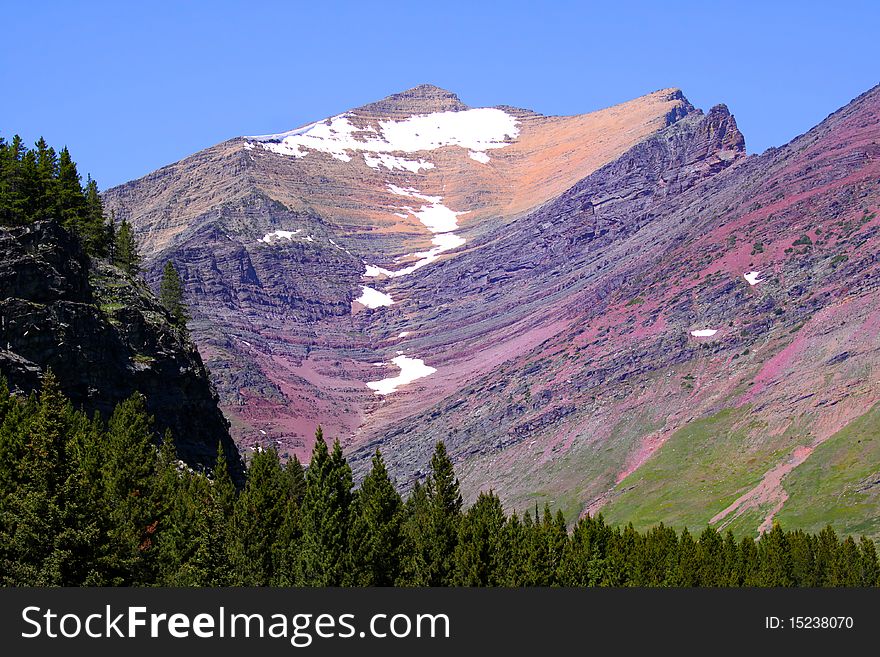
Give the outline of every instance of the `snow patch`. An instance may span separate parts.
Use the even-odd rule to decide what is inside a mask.
[[[714,329],[701,329],[699,330],[694,330],[690,332],[690,335],[694,337],[709,337],[714,336],[718,331]]]
[[[389,183],[387,187],[393,194],[403,196],[420,199],[430,204],[421,206],[419,210],[409,210],[412,214],[418,218],[421,223],[433,233],[445,233],[456,230],[458,226],[457,217],[469,212],[456,212],[448,208],[441,203],[442,197],[423,194],[412,188],[403,188]]]
[[[411,334],[411,332],[409,331],[403,331],[398,334],[398,339],[404,338]]]
[[[301,232],[301,228],[293,231],[277,230],[267,234],[258,241],[268,244],[284,239],[292,241],[294,236]]]
[[[362,295],[355,300],[368,308],[374,309],[385,306],[391,306],[394,302],[390,296],[372,288],[366,286],[362,286]]]
[[[373,277],[386,276],[393,278],[410,274],[418,269],[436,261],[443,252],[459,247],[465,243],[465,239],[453,233],[443,233],[433,236],[432,241],[435,247],[427,251],[414,253],[413,256],[420,258],[416,262],[402,269],[394,271],[372,265],[365,264],[366,268],[365,277]]]
[[[388,154],[379,154],[375,156],[364,153],[364,159],[367,166],[378,169],[381,165],[389,170],[393,170],[397,169],[409,171],[413,173],[417,173],[422,169],[432,169],[436,166],[432,163],[421,159],[417,161],[407,160],[404,158]]]
[[[366,385],[378,395],[385,395],[396,392],[397,388],[412,382],[418,379],[426,377],[436,372],[436,368],[425,365],[423,359],[411,358],[403,355],[393,358],[391,362],[399,368],[400,372],[398,376],[388,378],[378,381],[368,382]]]
[[[338,249],[339,249],[352,256],[351,252],[338,244],[332,239],[328,238],[330,243]]]
[[[749,284],[753,286],[759,283],[764,282],[763,279],[759,279],[760,273],[759,271],[750,271],[752,272],[745,273],[744,277]]]
[[[486,164],[490,161],[490,157],[484,152],[478,151],[469,151],[468,154],[469,157],[474,160],[481,163]]]

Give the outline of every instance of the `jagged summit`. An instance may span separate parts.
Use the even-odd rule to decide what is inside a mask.
[[[360,107],[353,110],[352,114],[384,118],[401,119],[415,115],[446,111],[460,111],[470,109],[458,97],[455,93],[430,84],[422,84],[407,90],[390,95],[383,99]]]

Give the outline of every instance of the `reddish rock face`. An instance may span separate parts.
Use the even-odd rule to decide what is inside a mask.
[[[872,90],[785,147],[746,158],[743,138],[724,105],[702,114],[676,90],[661,91],[607,110],[574,117],[548,117],[510,108],[472,114],[452,93],[421,86],[295,134],[234,139],[106,193],[105,203],[136,225],[154,277],[171,257],[186,280],[196,337],[241,445],[277,444],[281,451],[307,457],[316,425],[340,439],[359,468],[378,444],[402,484],[421,476],[435,440],[444,439],[457,460],[468,493],[492,487],[516,509],[543,495],[570,511],[597,510],[616,497],[619,483],[645,463],[679,427],[725,408],[747,407],[760,414],[766,432],[785,432],[793,418],[808,418],[814,446],[880,399],[874,371],[878,342],[877,266],[880,90]],[[421,372],[417,360],[435,371],[378,395],[367,383]],[[499,136],[499,120],[510,121],[517,130]],[[410,150],[430,138],[442,144],[430,149]]]

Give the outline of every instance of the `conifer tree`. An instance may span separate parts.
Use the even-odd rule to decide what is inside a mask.
[[[0,210],[3,225],[21,225],[27,223],[31,220],[29,213],[29,186],[26,178],[23,160],[27,151],[20,136],[16,134],[4,150],[3,164],[2,208]]]
[[[452,462],[448,455],[444,444],[441,440],[436,445],[431,461],[431,473],[425,485],[425,492],[428,512],[421,542],[421,549],[425,557],[425,580],[428,586],[442,586],[450,583],[453,569],[453,554],[457,540],[458,526],[463,502],[458,481],[455,475]]]
[[[427,544],[424,539],[424,532],[429,524],[430,511],[425,486],[416,480],[411,493],[404,503],[402,531],[403,537],[400,584],[404,586],[428,586],[428,569],[427,564],[430,557]]]
[[[87,250],[90,254],[100,257],[105,257],[109,255],[110,247],[110,242],[113,237],[113,229],[112,224],[106,221],[102,203],[96,181],[88,176],[84,192],[85,196],[85,206],[81,223],[81,234]]]
[[[18,484],[14,506],[6,505],[1,538],[7,542],[7,562],[2,565],[7,583],[14,585],[50,586],[63,584],[56,539],[64,529],[62,488],[67,475],[64,442],[70,426],[71,410],[51,372],[47,372],[42,379],[42,389],[31,419],[26,429],[27,437],[16,477]]]
[[[281,571],[284,557],[288,544],[282,532],[289,509],[289,489],[277,453],[274,449],[256,451],[251,462],[245,486],[237,498],[230,528],[230,540],[231,584],[238,586],[270,586]]]
[[[165,263],[160,284],[159,297],[160,301],[171,316],[174,324],[180,328],[185,329],[187,321],[190,319],[186,306],[183,299],[184,295],[184,286],[176,269],[170,260]]]
[[[113,263],[119,267],[130,276],[136,276],[140,271],[140,257],[135,236],[133,230],[127,220],[123,219],[116,230],[115,244],[113,250]]]
[[[698,543],[698,581],[700,587],[719,587],[725,585],[726,578],[724,568],[724,552],[723,539],[714,527],[707,526],[700,536]]]
[[[725,581],[724,586],[731,587],[737,587],[742,585],[742,560],[739,548],[736,542],[733,532],[729,528],[724,537],[724,557]]]
[[[212,492],[212,496],[221,513],[226,517],[231,517],[233,512],[236,498],[236,490],[229,471],[228,462],[222,442],[218,442],[217,455],[213,473],[214,475]]]
[[[841,543],[835,566],[837,585],[847,587],[857,587],[862,585],[861,564],[861,555],[859,549],[852,536],[847,536]]]
[[[512,587],[524,586],[526,582],[525,570],[527,561],[527,549],[525,531],[519,516],[514,512],[506,520],[503,531],[503,538],[506,549],[506,567],[504,571],[504,577],[503,586]]]
[[[153,418],[148,415],[144,396],[136,393],[116,407],[109,420],[104,453],[104,496],[109,509],[110,529],[110,546],[115,556],[115,583],[133,585],[150,583],[155,531],[159,528],[154,490],[157,485],[157,459],[154,445]]]
[[[401,568],[401,549],[403,541],[402,524],[402,501],[389,476],[383,459],[377,447],[372,460],[372,468],[363,481],[355,501],[350,543],[351,544],[353,577],[351,583],[360,586],[392,586],[398,581]]]
[[[827,587],[840,586],[837,576],[837,572],[835,566],[837,562],[837,554],[839,547],[839,542],[835,530],[829,525],[828,525],[820,531],[817,537],[815,553],[815,558],[817,575],[815,584],[818,586]]]
[[[680,536],[678,550],[678,560],[673,579],[673,585],[677,587],[693,587],[698,585],[698,563],[697,546],[690,533],[687,528],[684,528]]]
[[[284,468],[293,501],[295,502],[297,506],[301,506],[305,495],[307,485],[305,475],[305,469],[295,454],[288,461]]]
[[[509,559],[508,547],[504,540],[505,515],[499,498],[493,492],[480,494],[475,502],[462,517],[459,526],[459,536],[455,551],[455,570],[452,583],[459,586],[502,586],[506,579],[506,565]]]
[[[67,148],[61,150],[58,160],[58,172],[57,185],[55,185],[55,207],[57,208],[58,218],[63,226],[68,229],[82,235],[85,222],[86,208],[86,201],[83,191],[80,176]]]
[[[789,587],[794,585],[791,554],[788,538],[778,523],[774,523],[772,530],[763,534],[759,542],[760,572],[760,585],[766,587]]]
[[[352,500],[352,472],[342,454],[339,442],[335,440],[332,452],[329,452],[320,427],[316,433],[312,459],[306,472],[306,491],[303,503],[302,518],[302,545],[300,563],[300,583],[307,586],[337,586],[345,583],[348,570],[349,543],[348,538]]]
[[[802,531],[798,530],[793,532],[789,532],[787,536],[792,566],[792,576],[797,586],[812,587],[819,585],[816,577],[814,547],[811,537]]]
[[[873,540],[863,536],[860,541],[859,545],[860,553],[860,562],[859,567],[861,579],[860,586],[867,587],[880,586],[880,564],[878,561],[875,545]]]
[[[32,220],[39,221],[53,218],[59,208],[58,203],[63,196],[59,187],[59,160],[54,149],[48,146],[42,136],[36,143],[35,161],[36,167],[36,176],[33,181]],[[67,156],[69,165],[69,152]]]

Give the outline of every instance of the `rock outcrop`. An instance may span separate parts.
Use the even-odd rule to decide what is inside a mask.
[[[41,373],[50,368],[74,405],[90,413],[97,411],[107,416],[116,404],[137,391],[143,393],[159,434],[172,431],[179,457],[195,468],[214,465],[218,443],[223,444],[234,476],[242,475],[241,462],[198,351],[183,332],[173,326],[168,315],[144,283],[125,276],[120,270],[105,263],[90,263],[76,240],[51,220],[28,226],[0,229],[0,371],[13,389],[27,392],[38,388]]]

